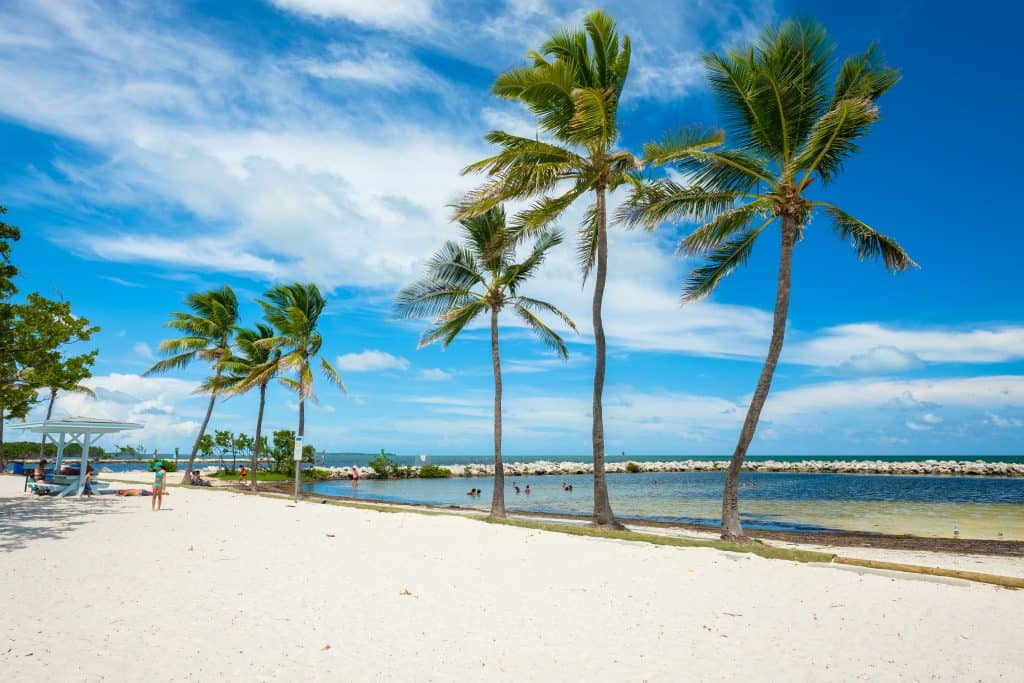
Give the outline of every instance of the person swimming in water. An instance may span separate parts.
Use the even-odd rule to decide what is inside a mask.
[[[525,494],[528,495],[530,494],[531,490],[530,486],[531,485],[527,484],[524,490]]]

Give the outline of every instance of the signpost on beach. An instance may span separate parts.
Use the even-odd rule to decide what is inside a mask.
[[[297,506],[298,499],[301,473],[301,464],[303,452],[303,436],[296,436],[294,443],[295,477],[294,502]]]

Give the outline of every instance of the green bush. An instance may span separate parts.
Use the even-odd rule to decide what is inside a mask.
[[[434,465],[425,465],[419,468],[419,478],[448,478],[452,476],[452,473],[450,469]]]
[[[156,463],[161,462],[166,472],[177,472],[177,464],[172,460],[167,460],[163,458],[155,458],[148,461],[148,467],[149,471],[154,472],[156,471]]]
[[[314,467],[308,470],[304,473],[304,477],[307,478],[319,481],[327,480],[331,478],[331,472],[327,469]]]
[[[641,467],[637,463],[630,461],[625,464],[625,471],[629,473],[637,473],[641,472]]]
[[[396,469],[396,463],[385,454],[381,453],[382,454],[372,459],[368,462],[368,466],[372,469],[378,478],[385,479],[390,478]]]

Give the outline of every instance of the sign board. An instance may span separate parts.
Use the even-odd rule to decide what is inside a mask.
[[[294,445],[294,460],[297,462],[301,462],[303,453],[303,437],[296,435]]]

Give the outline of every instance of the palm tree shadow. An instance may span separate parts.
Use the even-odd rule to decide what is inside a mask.
[[[94,522],[96,515],[126,513],[124,506],[113,496],[97,496],[91,499],[61,499],[31,496],[0,498],[0,553],[26,548],[30,541],[41,539],[61,539],[71,534],[76,529]]]

